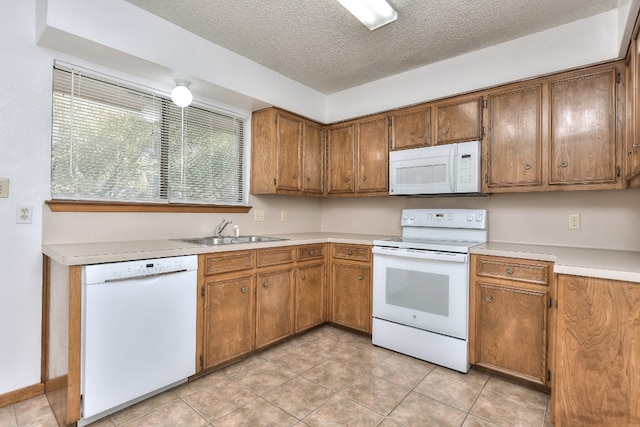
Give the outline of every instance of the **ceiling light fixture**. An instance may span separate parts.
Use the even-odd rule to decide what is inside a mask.
[[[175,79],[176,86],[171,92],[171,98],[174,103],[179,107],[183,108],[189,106],[193,99],[192,93],[189,89],[190,82],[187,80]]]
[[[386,0],[338,0],[338,2],[366,26],[371,30],[373,30],[396,20],[397,18],[397,12],[388,4]]]

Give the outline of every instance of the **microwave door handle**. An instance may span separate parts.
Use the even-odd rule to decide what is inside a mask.
[[[455,168],[456,150],[454,145],[451,145],[450,149],[449,158],[449,185],[451,193],[455,192],[456,188],[455,179]]]

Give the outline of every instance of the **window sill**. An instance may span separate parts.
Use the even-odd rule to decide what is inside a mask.
[[[49,200],[45,202],[49,207],[52,212],[139,212],[162,213],[247,213],[253,207],[249,206],[223,205],[183,204],[159,204],[143,203],[111,202],[78,201],[66,200]]]

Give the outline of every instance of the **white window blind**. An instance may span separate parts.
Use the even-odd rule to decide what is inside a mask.
[[[195,103],[183,109],[172,103],[168,95],[146,87],[81,69],[56,63],[54,67],[53,98],[51,186],[53,199],[162,203],[185,203],[239,205],[245,204],[244,151],[244,117],[203,104]]]

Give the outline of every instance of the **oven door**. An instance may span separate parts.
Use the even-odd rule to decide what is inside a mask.
[[[373,317],[465,340],[468,338],[468,255],[455,253],[381,247],[373,247]]]

